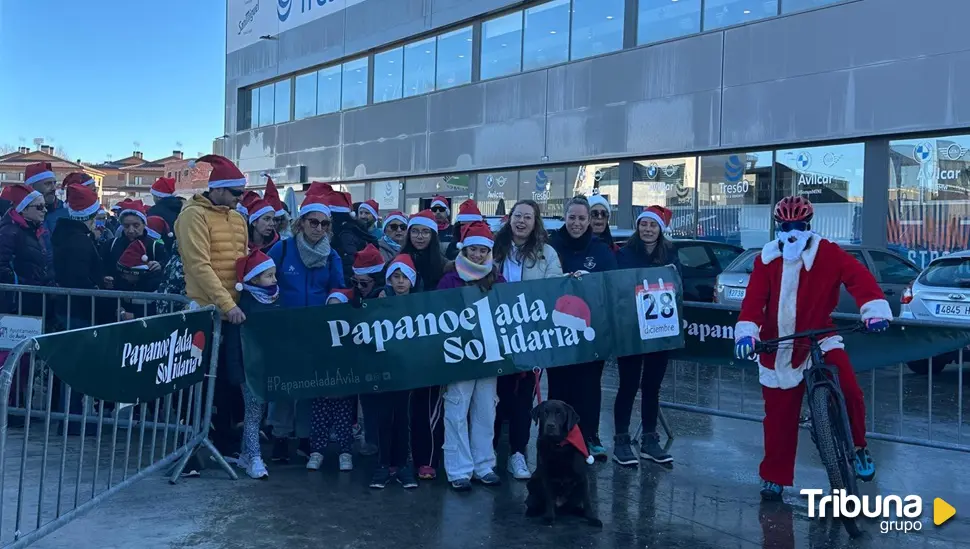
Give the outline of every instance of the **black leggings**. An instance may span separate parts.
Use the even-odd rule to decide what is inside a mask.
[[[404,390],[361,396],[367,404],[367,414],[374,416],[372,421],[378,431],[374,436],[378,443],[378,464],[383,467],[403,467],[408,463],[410,440],[410,391]],[[365,423],[369,416],[365,415]]]
[[[563,401],[572,406],[579,416],[580,420],[580,429],[586,439],[599,437],[600,412],[602,399],[601,382],[604,366],[604,361],[597,361],[547,369],[549,399]]]
[[[643,434],[655,433],[659,409],[659,395],[662,382],[667,368],[668,360],[666,351],[618,358],[619,385],[614,406],[614,425],[616,435],[628,434],[633,405],[638,389],[641,391],[641,415]]]
[[[500,399],[497,407],[495,420],[493,445],[497,448],[498,442],[502,432],[502,424],[507,421],[509,425],[509,454],[519,453],[525,455],[531,432],[531,413],[535,392],[536,375],[530,371],[522,374],[518,373],[499,377],[497,381],[497,393]]]

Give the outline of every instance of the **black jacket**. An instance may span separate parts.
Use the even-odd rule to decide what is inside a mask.
[[[349,282],[353,277],[353,265],[356,253],[364,249],[367,244],[372,244],[377,245],[377,241],[375,237],[369,233],[355,221],[348,221],[341,224],[335,235],[333,246],[341,258],[344,272],[344,280]]]
[[[53,259],[55,267],[55,278],[58,286],[65,288],[86,289],[102,289],[104,276],[103,262],[96,244],[96,238],[84,223],[68,218],[62,218],[57,221],[52,237]],[[92,299],[88,297],[75,296],[71,298],[70,314],[73,319],[80,319],[86,324],[92,321]],[[104,300],[98,300],[96,323],[111,322],[110,310]],[[59,312],[66,315],[66,305],[59,308]]]
[[[162,217],[168,224],[170,230],[174,231],[174,225],[184,203],[184,198],[176,197],[157,198],[155,203],[148,211],[147,216],[155,216]]]
[[[131,242],[123,235],[109,241],[102,253],[104,265],[104,274],[114,278],[113,290],[123,291],[156,292],[163,278],[163,269],[141,273],[135,283],[130,282],[123,277],[118,267],[118,261]],[[140,238],[145,247],[148,261],[156,261],[164,268],[168,260],[168,253],[163,242],[154,240],[145,233]]]
[[[47,253],[44,246],[46,230],[41,226],[37,227],[32,226],[19,214],[11,208],[0,220],[0,283],[42,286],[52,286],[54,283],[52,274],[48,268]],[[41,316],[43,311],[42,298],[39,294],[30,294],[24,293],[22,303],[23,307],[22,315]],[[8,294],[3,301],[3,306],[7,312],[18,313],[18,300],[16,294]]]
[[[662,242],[664,257],[660,257],[660,248],[658,247],[648,256],[642,242],[637,235],[633,235],[626,245],[616,254],[619,269],[650,267],[659,267],[667,265],[672,265],[682,277],[681,265],[677,251],[667,239]]]
[[[588,228],[586,232],[578,238],[571,237],[565,225],[550,235],[549,243],[559,255],[563,273],[571,273],[581,270],[592,272],[597,272],[613,270],[617,268],[616,258],[608,246],[603,240],[593,237],[592,229]]]

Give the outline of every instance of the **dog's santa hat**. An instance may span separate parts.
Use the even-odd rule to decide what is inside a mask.
[[[560,444],[561,446],[572,445],[584,456],[586,463],[592,465],[595,461],[592,455],[590,455],[581,431],[578,425],[574,425],[565,438]]]

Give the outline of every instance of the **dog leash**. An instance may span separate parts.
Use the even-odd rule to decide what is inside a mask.
[[[533,369],[533,373],[535,377],[535,396],[537,401],[537,405],[543,402],[541,391],[540,382],[542,375],[542,370],[537,367]]]

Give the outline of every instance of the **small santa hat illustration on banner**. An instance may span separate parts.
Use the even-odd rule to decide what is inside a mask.
[[[203,358],[203,353],[205,348],[206,340],[205,334],[200,330],[193,335],[190,356],[195,359],[201,362]]]
[[[595,337],[595,332],[591,325],[591,313],[589,307],[581,298],[571,295],[564,295],[557,299],[554,310],[552,313],[552,320],[554,325],[574,330],[583,334],[586,341],[592,341]]]
[[[592,465],[595,461],[594,457],[590,454],[586,445],[585,440],[578,425],[574,425],[565,438],[560,444],[561,446],[572,445],[583,455],[587,464]]]

